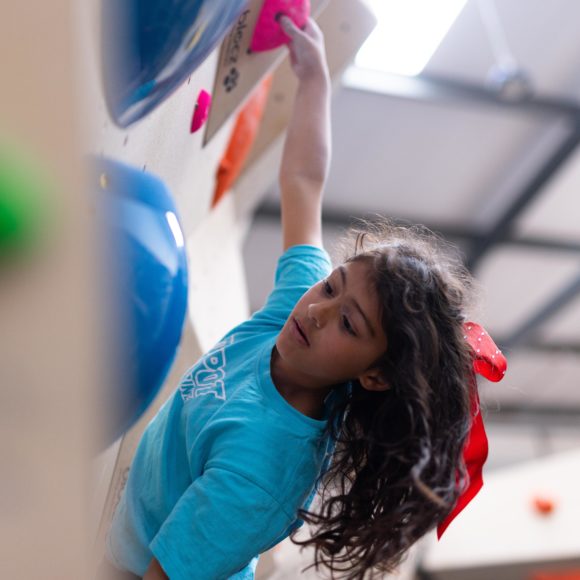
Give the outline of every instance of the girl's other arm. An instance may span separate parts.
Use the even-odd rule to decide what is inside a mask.
[[[322,196],[328,173],[331,155],[330,98],[331,91],[322,33],[314,21],[309,19],[303,31],[297,28],[289,17],[283,16],[279,19],[281,26],[291,39],[289,46],[292,69],[299,80],[299,84],[287,133],[279,176],[281,196],[283,239],[284,250],[299,243],[322,246],[321,225],[321,214]]]

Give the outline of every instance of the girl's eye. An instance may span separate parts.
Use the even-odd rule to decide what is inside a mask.
[[[331,286],[327,280],[324,280],[324,290],[327,295],[332,295],[333,291],[332,287]]]
[[[346,329],[348,333],[354,336],[356,336],[356,334],[347,317],[345,316],[342,317],[343,321],[343,325],[345,329]]]

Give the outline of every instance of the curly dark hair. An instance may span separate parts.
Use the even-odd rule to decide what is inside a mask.
[[[324,565],[342,578],[361,579],[368,573],[394,571],[410,547],[446,517],[467,484],[462,452],[471,424],[470,399],[472,354],[464,338],[463,325],[473,292],[473,283],[458,254],[445,242],[423,227],[397,226],[385,220],[350,229],[351,254],[345,261],[363,261],[369,265],[369,281],[379,297],[383,330],[387,338],[387,352],[371,367],[380,369],[389,386],[385,392],[368,391],[354,380],[348,395],[336,401],[330,413],[327,430],[336,444],[331,465],[318,481],[320,506],[317,513],[301,510],[299,515],[313,527],[311,538],[299,541],[294,532],[290,537],[295,544],[315,547],[313,567]]]

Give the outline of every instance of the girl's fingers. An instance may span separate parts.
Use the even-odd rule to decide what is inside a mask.
[[[310,36],[318,36],[322,34],[320,29],[316,23],[312,18],[308,18],[308,20],[307,20],[304,28],[304,32],[308,34]]]
[[[301,33],[300,29],[298,28],[289,16],[282,14],[278,19],[279,24],[285,33],[292,38],[297,35]]]

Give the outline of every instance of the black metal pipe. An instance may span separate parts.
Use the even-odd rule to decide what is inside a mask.
[[[531,93],[525,94],[520,98],[510,98],[481,84],[470,83],[440,76],[424,74],[414,77],[361,70],[347,71],[343,83],[348,90],[354,90],[378,93],[389,97],[421,102],[438,103],[445,105],[467,105],[472,104],[489,106],[501,109],[511,114],[512,112],[527,114],[546,119],[562,119],[576,122],[580,117],[580,105],[577,101],[561,97],[547,97]]]
[[[578,274],[551,299],[541,308],[510,335],[502,344],[503,348],[512,349],[517,346],[524,343],[528,338],[532,337],[535,331],[544,323],[567,305],[580,294],[580,274]]]
[[[580,430],[580,407],[576,406],[564,405],[557,406],[544,403],[536,405],[521,403],[498,403],[498,408],[494,409],[493,403],[485,401],[485,387],[479,391],[482,394],[483,406],[485,410],[485,423],[504,424],[511,426],[518,425],[526,425],[537,426],[541,425],[550,426],[569,426]]]
[[[531,236],[508,236],[497,241],[498,244],[529,249],[534,249],[558,252],[565,252],[575,254],[580,252],[580,242],[561,239]],[[468,228],[447,224],[431,224],[422,222],[426,227],[442,236],[448,240],[462,242],[468,244],[477,244],[482,242],[485,237],[485,233]],[[346,229],[356,221],[356,211],[333,210],[325,208],[323,212],[323,222],[327,226]],[[256,211],[254,218],[263,221],[280,220],[280,207],[278,203],[266,201]],[[404,219],[397,219],[393,222],[400,224],[418,223],[416,221]],[[361,214],[357,217],[366,218],[372,220],[377,214]]]
[[[486,253],[496,244],[510,235],[515,221],[536,198],[546,184],[570,157],[580,142],[580,124],[575,124],[571,132],[561,145],[532,179],[528,185],[512,203],[489,231],[484,236],[480,242],[474,245],[468,257],[467,263],[469,270],[474,271]]]

